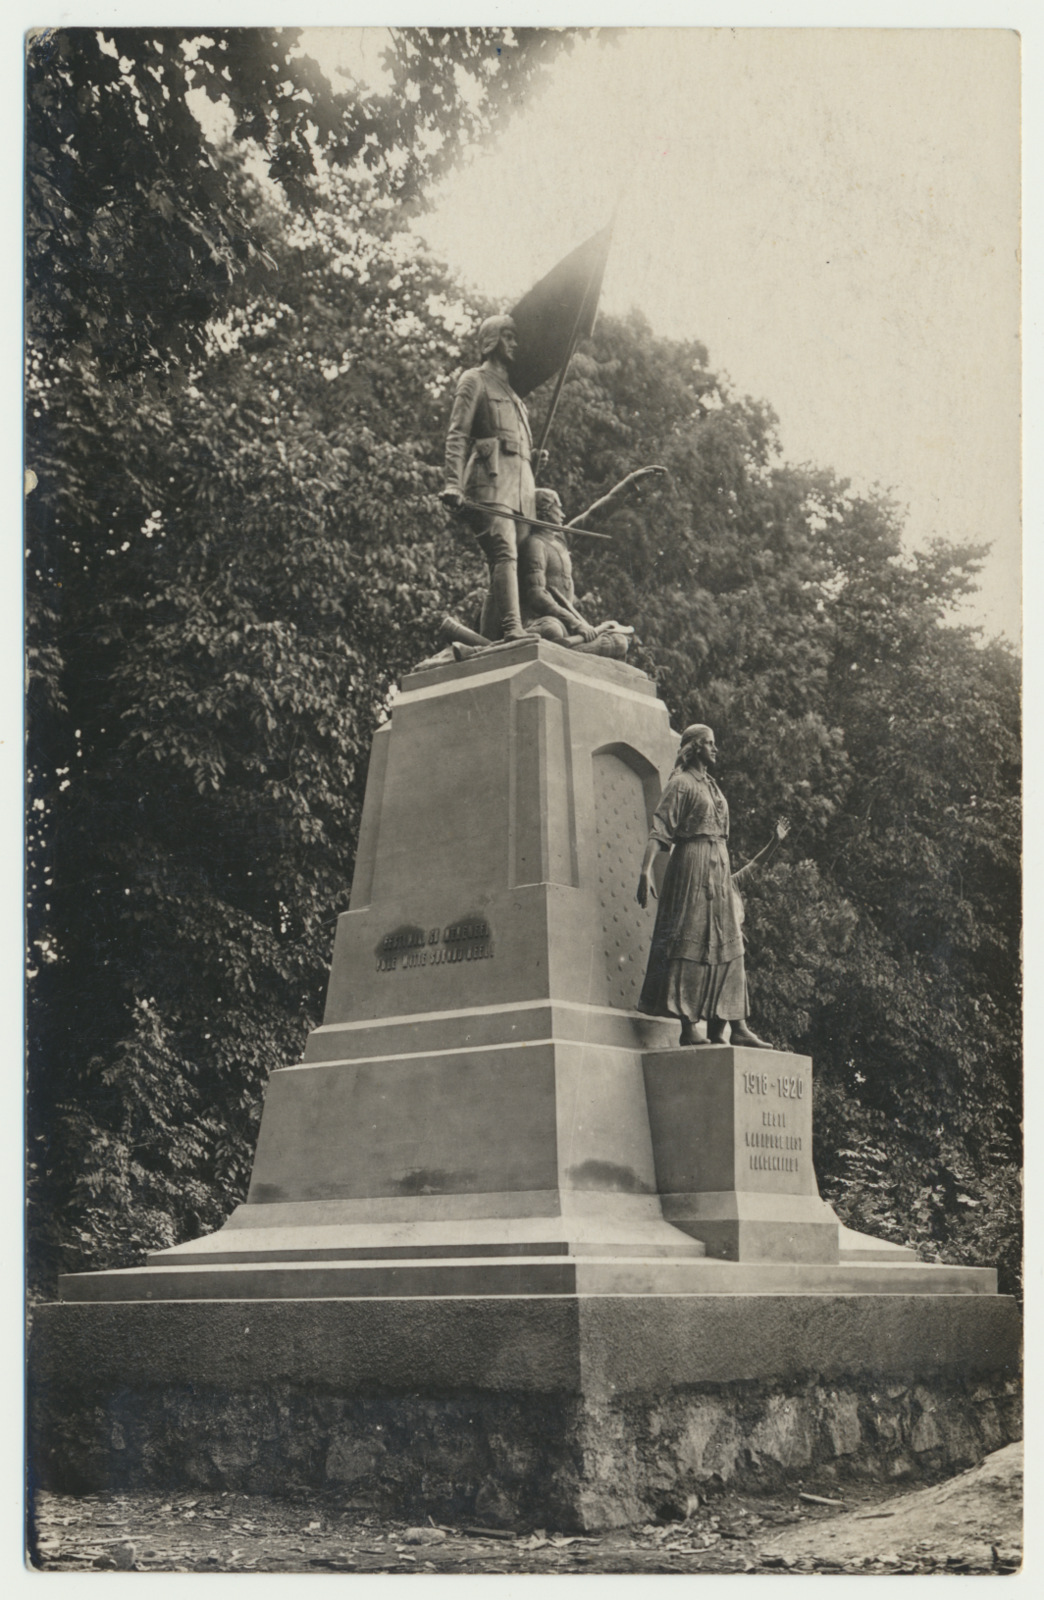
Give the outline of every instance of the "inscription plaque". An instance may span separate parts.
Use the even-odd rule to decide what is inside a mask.
[[[494,944],[487,919],[472,917],[425,929],[417,925],[396,929],[383,936],[376,949],[376,972],[381,973],[400,972],[494,958]]]
[[[737,1182],[743,1172],[748,1183],[754,1178],[754,1187],[773,1187],[784,1177],[801,1190],[815,1183],[811,1160],[811,1081],[806,1073],[743,1069],[738,1072],[737,1115]]]

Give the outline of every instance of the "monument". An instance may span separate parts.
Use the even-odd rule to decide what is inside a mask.
[[[494,1522],[596,1527],[647,1517],[713,1478],[742,1482],[809,1470],[914,1470],[918,1461],[956,1468],[1017,1435],[1018,1317],[991,1269],[935,1265],[844,1228],[819,1194],[812,1159],[812,1061],[774,1048],[677,1044],[678,1022],[638,1010],[654,914],[635,900],[636,870],[679,745],[651,679],[635,667],[531,636],[405,677],[390,720],[374,737],[350,907],[339,919],[323,1023],[268,1085],[249,1195],[214,1235],[151,1254],[145,1267],[66,1276],[60,1303],[40,1308],[33,1338],[34,1463],[40,1481],[85,1486],[187,1482],[239,1489],[341,1484],[347,1495]]]
[[[710,1481],[762,1481],[810,1470],[909,1472],[967,1465],[1018,1435],[1018,1313],[989,1268],[924,1264],[909,1250],[847,1230],[820,1196],[813,1165],[813,1062],[770,1046],[747,1028],[741,913],[727,861],[727,808],[711,776],[714,736],[700,724],[679,739],[648,675],[623,661],[627,627],[596,628],[578,612],[558,497],[518,592],[518,530],[538,515],[525,395],[558,371],[539,445],[543,445],[572,350],[592,324],[610,235],[603,229],[481,333],[483,364],[462,376],[448,434],[446,502],[473,514],[490,568],[489,634],[410,673],[373,743],[349,908],[339,917],[323,1022],[268,1084],[248,1195],[215,1234],[150,1254],[144,1267],[66,1275],[58,1302],[35,1311],[29,1380],[35,1481],[74,1488],[195,1484],[242,1490],[340,1485],[350,1499],[518,1525],[602,1527],[654,1515]]]

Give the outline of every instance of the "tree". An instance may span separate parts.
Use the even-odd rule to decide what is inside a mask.
[[[525,29],[389,29],[384,61],[392,82],[383,94],[358,85],[335,93],[314,60],[297,50],[298,29],[42,29],[30,42],[27,64],[27,317],[37,360],[98,359],[105,371],[131,372],[145,365],[164,370],[204,355],[208,319],[257,290],[275,266],[241,201],[229,164],[197,116],[192,97],[204,97],[231,113],[235,140],[258,153],[292,206],[307,210],[318,169],[366,178],[377,200],[400,207],[422,205],[425,186],[505,121],[560,51],[571,48],[579,32]]]

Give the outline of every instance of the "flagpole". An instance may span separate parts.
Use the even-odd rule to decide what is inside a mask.
[[[584,313],[588,305],[595,280],[600,271],[604,272],[605,260],[596,261],[592,267],[591,273],[575,319],[566,355],[554,389],[537,448],[537,460],[544,449],[557,408],[571,359],[579,340],[578,336]],[[615,210],[609,225],[611,230],[615,220]]]
[[[543,425],[537,449],[537,459],[544,449],[557,408],[570,362],[578,341],[578,332],[593,278],[593,273],[577,314],[564,362],[560,370]]]

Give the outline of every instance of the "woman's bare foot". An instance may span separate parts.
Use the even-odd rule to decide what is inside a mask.
[[[748,1027],[745,1021],[741,1020],[732,1023],[730,1042],[734,1045],[740,1045],[747,1048],[773,1049],[774,1046],[755,1035]]]

